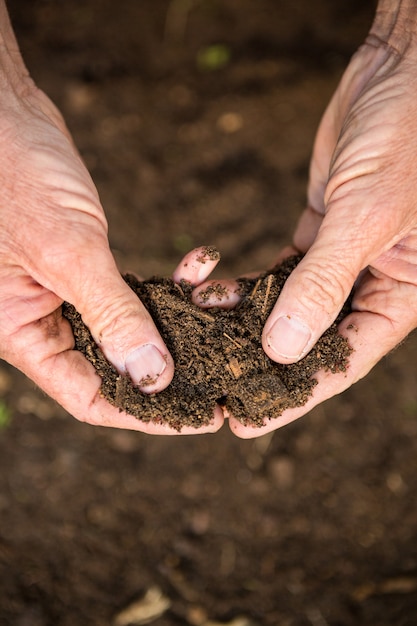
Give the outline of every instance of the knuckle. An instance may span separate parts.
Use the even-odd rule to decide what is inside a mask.
[[[131,350],[132,342],[138,343],[138,335],[144,335],[147,328],[151,330],[148,324],[148,316],[145,310],[140,304],[139,300],[129,293],[121,293],[110,298],[104,294],[94,297],[94,307],[90,306],[83,316],[85,322],[98,345],[102,347],[108,357],[119,355],[121,359],[120,368],[124,362],[126,354]]]
[[[301,269],[299,280],[302,288],[299,299],[302,306],[311,310],[313,306],[317,311],[321,312],[329,318],[335,316],[339,311],[348,296],[354,281],[348,272],[340,272],[340,266],[338,266],[327,263],[325,265],[313,267],[309,266]]]
[[[94,307],[84,314],[85,323],[94,331],[95,338],[97,342],[101,343],[106,341],[116,333],[119,336],[128,332],[125,326],[131,326],[131,319],[138,319],[137,307],[133,307],[123,294],[116,295],[109,298],[104,294],[94,297]]]

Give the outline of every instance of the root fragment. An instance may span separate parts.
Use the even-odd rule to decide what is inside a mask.
[[[242,345],[241,344],[226,333],[224,331],[223,336],[225,337],[229,340],[237,347],[240,349],[242,349]]]
[[[256,283],[251,293],[250,294],[248,299],[251,300],[253,299],[261,283],[262,282],[260,278],[259,278]]]
[[[271,273],[268,277],[265,298],[262,307],[262,315],[265,315],[266,309],[267,309],[268,301],[271,289],[273,278],[272,274]]]

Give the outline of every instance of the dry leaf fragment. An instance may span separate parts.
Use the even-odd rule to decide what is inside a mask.
[[[170,606],[170,601],[162,592],[158,587],[150,587],[142,599],[133,603],[116,616],[114,622],[114,626],[138,626],[149,623],[160,617]]]
[[[242,375],[242,369],[240,365],[238,360],[235,358],[233,358],[229,361],[228,366],[233,376],[237,379],[241,377]]]

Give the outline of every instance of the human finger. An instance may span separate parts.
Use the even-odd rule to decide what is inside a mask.
[[[218,280],[206,280],[198,285],[192,292],[192,302],[202,308],[212,308],[216,307],[224,309],[233,309],[242,299],[240,282],[236,279],[220,279]],[[299,250],[291,246],[287,246],[280,251],[275,259],[274,265],[278,265],[283,262],[286,258],[295,254],[299,254]],[[261,272],[248,272],[239,278],[247,279],[257,278]]]
[[[216,281],[206,281],[193,290],[192,295],[192,302],[201,308],[211,308],[218,307],[224,309],[233,309],[240,302],[242,298],[238,281],[231,279],[224,279]]]
[[[173,279],[177,284],[184,280],[194,285],[198,285],[206,280],[220,260],[220,254],[214,246],[201,246],[194,249],[186,254],[173,272]]]
[[[105,234],[98,229],[89,229],[89,242],[76,238],[64,246],[59,240],[53,241],[43,255],[40,282],[63,299],[74,305],[108,360],[123,374],[127,373],[138,388],[147,393],[154,393],[162,390],[171,382],[174,370],[173,360],[149,313],[123,279],[111,254]]]
[[[22,371],[71,414],[79,420],[90,424],[141,431],[150,434],[202,434],[216,431],[223,425],[223,416],[220,408],[216,407],[211,424],[197,430],[191,427],[185,427],[178,431],[162,423],[138,419],[109,404],[100,394],[101,380],[94,368],[79,351],[74,350],[74,339],[69,322],[62,317],[60,308],[40,320],[23,326],[8,343],[8,360]]]
[[[308,206],[302,213],[298,221],[293,237],[294,245],[299,252],[306,253],[313,244],[316,238],[323,220],[323,215],[312,207]]]
[[[402,218],[392,205],[382,221],[377,199],[366,186],[367,182],[353,180],[350,191],[346,189],[331,202],[313,244],[286,282],[263,331],[263,348],[270,358],[281,363],[291,363],[297,361],[310,351],[320,337],[336,318],[362,270],[372,263],[402,229],[396,222]],[[362,202],[357,201],[360,193]]]
[[[266,422],[264,426],[258,428],[245,426],[233,417],[229,415],[229,426],[237,436],[244,438],[253,438],[272,431],[285,425],[306,414],[319,404],[332,397],[341,393],[366,375],[386,354],[397,346],[417,325],[417,287],[409,283],[401,283],[379,273],[377,275],[367,272],[362,279],[352,304],[354,311],[339,324],[339,331],[348,341],[353,350],[346,371],[337,373],[321,370],[314,377],[318,380],[311,397],[304,406],[286,410],[281,415]]]

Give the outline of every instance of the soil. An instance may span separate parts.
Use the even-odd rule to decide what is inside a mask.
[[[141,282],[132,275],[125,276],[125,280],[150,312],[174,359],[175,371],[172,383],[161,393],[149,395],[141,392],[132,383],[129,377],[121,375],[106,359],[74,307],[65,302],[63,313],[72,325],[76,346],[95,367],[102,379],[101,393],[110,403],[143,421],[164,422],[179,431],[185,425],[197,428],[209,424],[213,417],[214,408],[217,402],[246,426],[261,426],[268,420],[278,417],[285,409],[305,405],[317,381],[313,375],[323,368],[335,373],[346,370],[351,350],[347,341],[338,333],[337,324],[343,315],[327,330],[310,353],[298,363],[290,365],[279,365],[268,358],[262,349],[261,338],[262,329],[286,280],[299,261],[298,257],[291,257],[271,271],[252,279],[240,279],[238,289],[241,300],[236,309],[224,310],[218,308],[203,310],[191,302],[192,285],[184,281],[179,285],[168,278],[156,278]],[[208,290],[224,297],[224,286],[213,284]],[[212,254],[219,254],[212,247]],[[347,304],[343,313],[350,309]]]
[[[214,435],[159,437],[91,426],[75,421],[20,374],[2,362],[0,369],[0,620],[1,626],[121,626],[127,622],[166,626],[412,626],[417,623],[417,363],[415,333],[359,383],[285,428],[252,440],[238,440],[226,426]],[[110,242],[122,273],[135,272],[144,277],[170,275],[183,254],[196,245],[214,244],[223,256],[214,277],[237,276],[272,267],[282,246],[287,245],[305,201],[309,159],[318,122],[349,59],[368,31],[375,6],[366,0],[196,0],[184,3],[178,0],[74,0],[70,2],[15,0],[9,4],[24,55],[33,76],[59,106],[98,188],[108,218]]]

